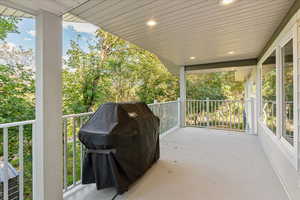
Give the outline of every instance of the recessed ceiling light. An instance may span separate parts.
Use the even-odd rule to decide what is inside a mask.
[[[224,5],[228,5],[236,1],[234,0],[221,0],[221,4]]]
[[[147,25],[151,27],[157,25],[157,22],[154,20],[149,20],[147,23]]]
[[[193,60],[196,58],[193,56],[191,56],[190,59]]]
[[[230,51],[229,50],[228,54],[232,55],[236,53],[234,51]]]

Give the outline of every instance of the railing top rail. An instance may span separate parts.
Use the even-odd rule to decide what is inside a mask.
[[[26,120],[28,121],[24,121],[8,123],[0,124],[0,128],[7,128],[19,126],[27,125],[35,123],[35,120]],[[64,120],[70,118],[86,116],[88,116],[94,113],[95,112],[85,112],[87,113],[71,114],[62,116],[63,121]],[[160,105],[172,103],[177,103],[177,101],[170,101],[166,102],[162,102],[153,104],[147,104],[150,106],[156,105]]]
[[[166,102],[162,102],[149,104],[147,105],[150,106],[162,104],[175,103],[179,102],[177,101],[170,101]]]
[[[32,124],[36,123],[35,122],[35,120],[28,120],[26,121],[14,122],[10,123],[6,123],[0,124],[0,128],[2,129],[3,128],[8,128],[12,127],[21,126]],[[68,115],[64,115],[62,118],[64,119],[76,117],[87,116],[93,114],[93,112],[89,112],[85,113],[73,114]]]
[[[263,103],[274,103],[275,105],[276,101],[268,100],[267,100],[262,100]]]
[[[62,118],[64,119],[78,117],[87,116],[92,114],[95,112],[87,112],[85,113],[74,114],[64,115]]]
[[[196,101],[206,101],[204,102],[208,101],[212,101],[227,102],[240,102],[249,101],[247,100],[215,100],[211,99],[197,100],[196,100],[189,99],[185,101],[193,101],[191,102]]]
[[[0,128],[6,128],[20,126],[32,124],[36,123],[35,122],[35,120],[28,120],[26,121],[15,122],[9,123],[0,124]]]

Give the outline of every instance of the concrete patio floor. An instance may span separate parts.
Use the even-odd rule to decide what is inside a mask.
[[[227,131],[195,128],[184,128],[179,129],[168,135],[161,140],[161,158],[136,184],[131,187],[130,191],[121,196],[117,196],[116,200],[205,200],[289,200],[278,178],[274,172],[259,143],[257,136]],[[96,192],[95,185],[86,186],[67,196],[64,200],[111,200],[115,193],[115,189],[108,189]]]

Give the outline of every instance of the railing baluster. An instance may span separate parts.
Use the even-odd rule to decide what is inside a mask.
[[[201,126],[201,102],[197,100],[197,126]]]
[[[229,115],[230,125],[230,129],[232,129],[232,120],[231,122],[232,118],[231,116],[232,114],[231,105],[229,101],[228,105],[229,103],[228,107],[229,105],[229,113],[230,117]]]
[[[189,119],[188,123],[189,121],[189,125],[192,125],[190,124],[191,118],[191,101],[189,101],[189,106],[188,104],[189,108],[189,116],[188,114],[189,118],[187,119]]]
[[[197,102],[193,101],[193,125],[196,126],[196,110],[195,105],[196,107],[195,103]]]
[[[4,200],[9,200],[8,187],[8,128],[4,128],[3,133],[3,151],[4,161],[3,165],[4,169],[4,190],[3,188],[4,196]]]
[[[216,113],[217,105],[216,107],[217,103],[217,102],[215,99],[214,104],[214,125],[216,129],[217,127],[217,111]]]
[[[275,117],[274,112],[274,104],[272,102],[272,117]],[[274,128],[274,122],[272,125],[273,127],[273,131],[276,131],[274,130],[275,126]]]
[[[197,103],[199,103],[199,124],[201,128],[202,126],[202,101],[201,100]]]
[[[192,107],[192,102],[191,100],[189,106],[191,107],[189,108],[190,114],[189,121],[190,125],[194,125],[192,124],[193,118],[192,112],[193,114]]]
[[[200,114],[199,102],[197,99],[196,104],[196,126],[199,127],[200,117],[199,118]]]
[[[64,144],[64,161],[63,159],[64,165],[64,179],[63,177],[64,183],[64,189],[66,190],[68,186],[67,179],[68,172],[67,169],[67,164],[68,154],[67,150],[68,140],[68,129],[67,127],[68,123],[67,119],[63,121],[63,125],[64,131],[63,130],[64,141],[63,146]]]
[[[190,115],[189,117],[190,110],[189,112],[190,105],[189,107],[190,101],[188,101],[186,105],[187,106],[186,110],[187,108],[187,117],[186,118],[187,122],[186,120],[187,125],[191,125],[189,123],[189,119]]]
[[[212,123],[211,121],[212,124],[213,129],[215,125],[215,123],[214,125],[215,119],[214,113],[215,115],[214,110],[214,100],[212,100],[211,103],[211,112],[212,110],[211,115]]]
[[[216,128],[218,128],[218,101],[216,101],[215,104],[215,112],[216,124]]]
[[[204,99],[202,102],[202,112],[203,110],[202,114],[203,113],[202,117],[203,121],[203,126],[202,124],[203,127],[207,125],[206,118],[206,105]]]
[[[82,180],[82,176],[83,162],[83,145],[84,144],[80,143],[80,180]],[[80,128],[81,128],[83,124],[83,120],[81,116],[80,118]]]
[[[19,199],[22,200],[24,199],[24,154],[24,141],[23,136],[24,128],[22,124],[20,127],[19,125]]]
[[[196,114],[195,103],[195,101],[193,101],[193,126],[196,126],[196,117],[195,119]]]
[[[189,111],[190,107],[190,101],[186,101],[186,117],[185,121],[186,119],[186,123],[189,127],[190,123],[189,125],[189,120],[190,114],[189,116],[190,110]]]
[[[243,106],[243,101],[239,101],[238,108],[238,128],[239,130],[243,130],[244,125],[243,124],[243,117],[244,113],[243,113],[245,109]],[[247,115],[245,112],[246,116],[247,116]],[[242,127],[241,125],[242,123]]]
[[[228,126],[229,122],[228,124],[228,116],[227,115],[223,115],[224,123],[223,121],[223,126],[224,128]],[[223,108],[222,109],[224,114],[224,110],[225,108],[225,113],[229,113],[229,109],[228,111],[227,108],[228,110],[227,103],[228,102],[224,101]]]
[[[209,100],[207,97],[206,106],[206,113],[207,127],[211,126],[210,125],[209,119],[210,121],[209,114],[209,110],[210,106],[209,103],[210,105]]]
[[[218,110],[219,106],[219,103],[221,102],[217,101],[216,107],[216,111],[217,123],[217,127],[219,127],[219,121],[220,123],[219,119],[220,121],[219,117],[220,118]]]
[[[77,119],[73,118],[73,127],[72,131],[73,139],[73,186],[77,185],[76,184],[76,120]]]
[[[237,107],[237,102],[233,102],[233,118],[234,122],[233,125],[233,129],[237,129],[237,119],[236,121],[237,117],[236,119],[237,115],[236,111]]]

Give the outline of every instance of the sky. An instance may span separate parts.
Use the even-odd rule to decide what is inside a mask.
[[[91,24],[82,23],[64,22],[63,25],[63,56],[65,56],[67,51],[70,47],[70,40],[76,40],[79,34],[82,38],[79,40],[79,44],[83,50],[88,51],[88,42],[95,40],[95,32],[97,29],[97,27]],[[17,24],[19,33],[9,33],[5,41],[9,44],[13,46],[22,46],[23,49],[33,49],[34,51],[35,45],[35,39],[36,35],[35,26],[35,19],[23,19]]]

